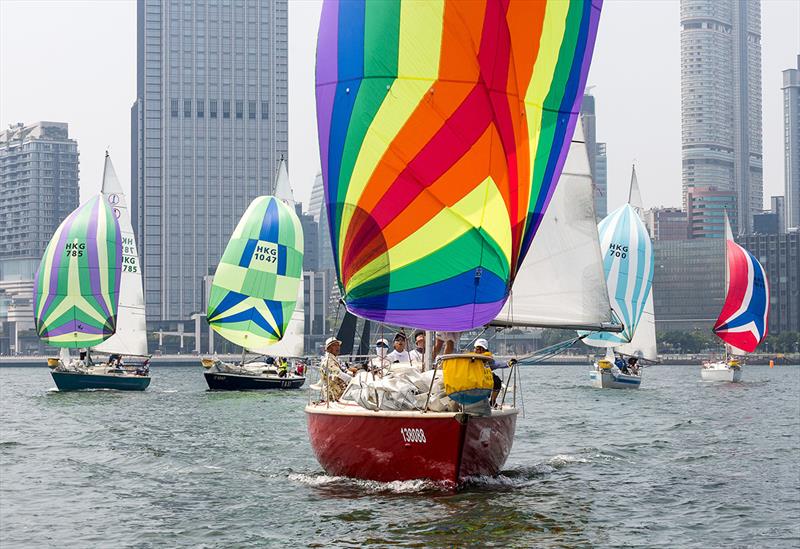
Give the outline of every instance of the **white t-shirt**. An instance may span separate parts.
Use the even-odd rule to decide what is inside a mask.
[[[408,351],[402,351],[392,350],[386,357],[390,363],[400,362],[403,363],[411,363],[411,358]]]

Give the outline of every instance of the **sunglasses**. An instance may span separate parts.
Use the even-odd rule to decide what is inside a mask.
[[[388,345],[385,343],[378,343],[377,342],[376,347],[381,348],[388,348]]]

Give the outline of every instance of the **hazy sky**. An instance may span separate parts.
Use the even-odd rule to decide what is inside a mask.
[[[136,3],[132,0],[102,0],[92,1],[0,0],[0,125],[44,120],[69,122],[71,136],[79,141],[82,199],[99,190],[104,150],[109,148],[124,186],[130,185],[130,108],[135,98],[136,72]],[[681,205],[679,1],[605,1],[589,82],[597,101],[598,140],[608,142],[610,209],[625,201],[631,163],[635,160],[645,205]],[[321,2],[313,0],[289,1],[289,170],[296,197],[306,203],[319,165],[313,87],[314,50]],[[784,186],[781,70],[794,67],[800,47],[800,0],[763,0],[762,5],[762,51],[764,158],[764,197],[783,193]]]

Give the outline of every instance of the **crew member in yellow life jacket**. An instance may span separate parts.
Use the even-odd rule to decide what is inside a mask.
[[[499,376],[494,373],[494,370],[507,367],[507,365],[498,364],[493,358],[485,364],[492,370],[493,384],[494,383],[489,406],[496,407],[496,401],[502,386],[502,382]],[[486,339],[482,338],[479,338],[475,341],[473,353],[493,357],[493,354],[488,349],[488,343]]]

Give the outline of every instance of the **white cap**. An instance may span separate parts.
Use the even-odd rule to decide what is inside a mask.
[[[375,344],[377,346],[380,344],[382,344],[386,346],[387,347],[389,347],[389,344],[387,340],[382,338],[376,341]]]
[[[331,336],[332,337],[327,338],[325,342],[325,349],[327,349],[331,344],[336,343],[341,343],[342,342],[335,337]]]
[[[482,338],[478,338],[474,343],[474,347],[481,347],[487,350],[489,349],[488,343],[486,339]]]

